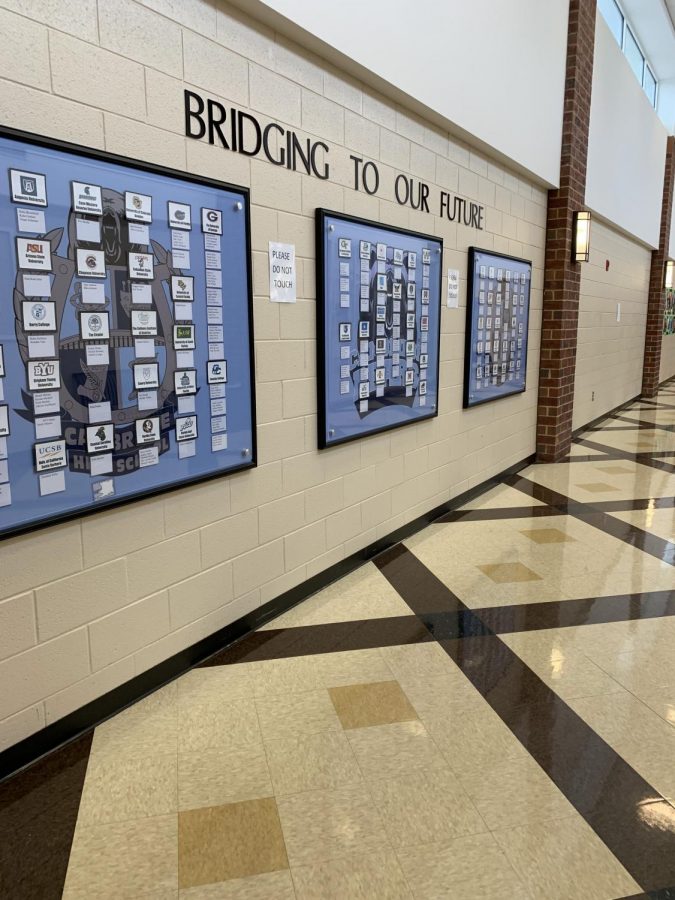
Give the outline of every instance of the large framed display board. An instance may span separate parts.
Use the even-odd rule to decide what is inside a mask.
[[[526,381],[528,332],[532,265],[530,261],[471,247],[469,251],[468,288],[465,341],[464,392],[463,404],[466,408],[526,391]]]
[[[440,314],[442,241],[438,238],[320,209],[317,213],[317,266],[318,442],[321,449],[438,415]]]
[[[255,465],[254,377],[248,192],[244,189],[2,128],[0,140],[0,537]]]

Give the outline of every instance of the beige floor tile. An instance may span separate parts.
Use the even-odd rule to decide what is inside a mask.
[[[177,862],[177,816],[172,815],[156,818],[87,827],[78,825],[73,842],[62,900],[131,900],[145,896],[168,898],[175,895],[178,885]]]
[[[664,690],[660,692],[643,694],[640,699],[663,719],[675,728],[675,690]]]
[[[479,569],[497,584],[526,582],[531,581],[541,581],[542,577],[528,567],[519,562],[509,562],[507,563],[483,564],[478,566]]]
[[[606,900],[640,893],[640,888],[615,857],[579,815],[558,820],[544,828],[536,824],[492,832],[495,838],[533,897],[548,900]]]
[[[395,678],[401,683],[408,680],[416,680],[437,677],[463,677],[457,666],[436,642],[387,647],[381,650],[382,656]]]
[[[242,750],[261,744],[261,737],[255,705],[253,699],[229,701],[220,695],[209,694],[198,702],[187,700],[179,704],[178,751],[188,753],[213,747],[231,751]]]
[[[256,699],[256,707],[263,739],[267,741],[284,738],[291,738],[303,734],[312,734],[327,731],[339,731],[341,726],[327,690],[323,688],[315,691],[261,698]]]
[[[402,688],[411,702],[419,717],[423,720],[428,715],[446,714],[451,711],[456,712],[460,710],[473,711],[484,706],[486,702],[464,674],[458,668],[452,674],[425,678],[404,679],[401,683]]]
[[[175,813],[177,809],[177,758],[174,754],[152,755],[147,757],[117,758],[101,754],[90,758],[79,807],[78,820],[82,825],[91,825],[126,821]]]
[[[445,760],[420,720],[401,723],[350,730],[347,735],[361,770],[366,779],[389,778],[404,776],[420,770],[445,769]]]
[[[499,485],[485,492],[458,508],[463,510],[474,509],[485,509],[539,506],[546,505],[542,502],[529,497],[521,491],[506,485]]]
[[[281,796],[306,791],[332,788],[361,781],[361,773],[347,738],[343,732],[323,732],[314,734],[301,734],[294,738],[268,741],[265,746],[275,794]]]
[[[436,769],[431,773],[419,772],[408,776],[367,782],[367,788],[380,814],[390,841],[395,848],[434,842],[486,831],[487,827],[468,795],[454,774],[450,770]]]
[[[618,512],[612,513],[613,517],[632,524],[641,529],[657,535],[665,540],[675,541],[675,508],[669,509],[655,509]]]
[[[364,684],[329,688],[329,694],[343,728],[350,729],[408,721],[418,719],[417,714],[396,680]]]
[[[518,740],[486,703],[482,709],[470,712],[450,711],[446,714],[431,715],[425,716],[424,722],[430,734],[454,772],[478,772],[504,759],[511,759],[524,756],[526,752]]]
[[[353,785],[327,791],[310,791],[278,799],[279,812],[289,860],[292,867],[341,857],[348,853],[358,851],[369,851],[388,846],[386,834],[380,817],[363,785]]]
[[[129,758],[165,752],[176,752],[178,721],[176,701],[177,693],[176,682],[172,682],[95,728],[90,755],[108,754],[114,757],[122,756]]]
[[[412,896],[393,851],[385,849],[376,852],[364,853],[352,853],[345,857],[316,864],[293,868],[293,879],[298,900],[390,900],[411,900]]]
[[[267,873],[234,879],[228,881],[181,890],[179,894],[180,900],[296,900],[290,870]]]
[[[276,802],[272,797],[207,808],[180,812],[178,819],[178,853],[179,887],[184,888],[223,881],[289,868]]]
[[[255,698],[272,697],[316,690],[323,687],[318,675],[318,656],[303,656],[293,658],[247,663],[252,679]]]
[[[391,670],[384,658],[383,653],[378,649],[366,649],[368,650],[347,651],[324,654],[315,658],[317,675],[321,685],[325,688],[335,687],[343,685],[386,681],[392,678]]]
[[[570,448],[569,457],[592,455],[602,456],[602,451],[597,450],[585,447],[578,444],[572,444]]]
[[[615,475],[633,475],[635,471],[634,467],[629,467],[619,464],[612,464],[605,466],[597,466],[597,471],[600,471],[606,474]]]
[[[264,748],[260,745],[244,751],[228,752],[216,747],[178,755],[178,808],[182,810],[221,805],[246,800],[271,796],[273,792]]]
[[[468,773],[458,772],[459,780],[489,828],[493,829],[535,823],[577,814],[574,808],[556,786],[531,757],[525,756],[514,759],[508,759],[493,763],[488,767]]]
[[[618,489],[606,483],[600,482],[593,482],[591,483],[577,483],[576,486],[586,492],[594,494],[614,492]]]
[[[557,528],[533,528],[521,530],[521,533],[536,543],[541,544],[559,543],[570,542],[574,542],[576,539],[565,533],[561,530]]]
[[[437,843],[399,849],[397,855],[402,869],[416,900],[506,900],[512,898],[529,898],[526,888],[490,834],[480,834]]]
[[[214,666],[194,669],[184,675],[176,682],[177,690],[177,695],[181,704],[202,702],[208,699],[221,699],[228,701],[251,698],[253,694],[253,681],[251,669],[249,664],[241,664]]]
[[[372,618],[382,618],[395,616],[410,615],[410,608],[373,563],[369,562],[353,572],[310,597],[294,608],[266,624],[261,630],[307,626]]]

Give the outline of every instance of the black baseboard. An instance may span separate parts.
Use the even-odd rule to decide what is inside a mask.
[[[310,595],[348,574],[367,561],[425,527],[440,517],[470,501],[491,488],[499,485],[504,477],[516,473],[534,461],[534,454],[475,487],[431,510],[284,593],[238,620],[226,626],[32,735],[0,753],[0,782],[11,776],[67,743],[71,742],[104,721],[218,653],[247,634],[306,599]]]

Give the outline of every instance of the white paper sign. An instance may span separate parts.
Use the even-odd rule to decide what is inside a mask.
[[[40,475],[39,482],[40,495],[44,496],[65,491],[65,472],[61,470]]]
[[[44,234],[46,232],[45,215],[42,210],[32,209],[17,208],[17,225],[18,231]]]
[[[81,282],[81,290],[82,302],[86,304],[92,304],[101,305],[105,304],[105,288],[102,283],[88,282]]]
[[[51,296],[51,281],[49,275],[44,275],[28,273],[23,273],[23,281],[24,293],[26,297],[43,297],[47,298]]]
[[[270,300],[276,302],[296,302],[296,284],[295,245],[275,242],[269,242],[269,268],[270,290]]]
[[[448,269],[447,286],[447,308],[458,308],[459,304],[459,270],[453,269]]]

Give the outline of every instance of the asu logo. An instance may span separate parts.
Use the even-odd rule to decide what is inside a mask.
[[[37,243],[26,243],[27,252],[34,253],[42,253],[42,248],[41,244]]]

